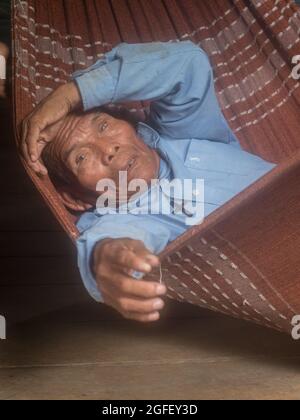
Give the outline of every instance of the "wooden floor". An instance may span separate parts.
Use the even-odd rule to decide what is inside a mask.
[[[8,322],[7,341],[0,341],[0,399],[230,399],[300,399],[300,342],[294,342],[289,337],[242,322],[223,317],[185,304],[169,301],[162,314],[162,320],[154,324],[146,325],[124,320],[110,308],[92,302],[82,286],[76,267],[76,256],[72,246],[26,177],[11,143],[9,120],[1,109],[0,132],[0,192],[0,314],[6,316]]]

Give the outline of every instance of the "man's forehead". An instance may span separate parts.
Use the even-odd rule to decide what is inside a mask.
[[[79,115],[74,116],[74,115],[67,117],[65,123],[62,128],[58,134],[57,142],[58,140],[58,147],[61,142],[64,142],[60,145],[66,147],[73,144],[73,143],[78,141],[85,140],[89,136],[93,134],[93,122],[103,113],[97,112],[87,114]]]
[[[102,113],[98,112],[92,112],[94,113],[85,114],[77,116],[76,115],[76,120],[74,121],[74,125],[70,134],[74,134],[78,131],[80,131],[88,129],[92,127],[94,121],[101,116]]]
[[[76,120],[73,127],[71,132],[69,134],[71,135],[80,133],[84,135],[88,135],[90,134],[88,130],[94,128],[96,128],[95,122],[99,119],[104,118],[102,117],[109,118],[114,118],[109,115],[101,111],[94,111],[89,113],[77,116],[76,115]]]

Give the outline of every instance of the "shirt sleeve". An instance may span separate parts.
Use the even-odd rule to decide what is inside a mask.
[[[111,103],[115,103],[146,100],[151,101],[148,123],[161,134],[173,138],[195,138],[229,142],[230,131],[220,109],[214,90],[213,74],[208,57],[202,49],[191,41],[183,41],[181,42],[157,42],[137,44],[121,43],[105,55],[92,66],[86,70],[77,72],[73,76],[79,88],[85,110]]]
[[[78,259],[78,265],[83,282],[90,295],[98,302],[104,302],[91,269],[91,263],[94,247],[101,240],[109,238],[129,238],[143,241],[146,247],[151,252],[156,254],[162,251],[170,241],[183,232],[170,224],[169,225],[161,221],[149,220],[148,216],[138,215],[106,215],[100,217],[93,213],[87,213],[81,217],[78,225],[81,235],[77,241]],[[137,278],[142,277],[137,274]]]

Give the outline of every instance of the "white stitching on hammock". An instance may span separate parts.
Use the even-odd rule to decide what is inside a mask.
[[[233,284],[233,282],[227,278],[225,276],[224,278],[226,283],[230,286],[234,285]]]
[[[250,122],[247,123],[233,130],[235,133],[239,132],[244,129],[257,124],[268,116],[273,113],[278,109],[284,105],[298,88],[300,87],[300,83],[298,82],[295,86],[295,87],[291,89],[285,98],[278,104],[273,108],[269,110],[265,113],[259,118]]]
[[[259,56],[262,52],[264,47],[269,43],[271,39],[267,38],[256,53],[250,57],[250,59],[245,61],[245,60],[237,67],[232,71],[224,72],[218,76],[214,79],[215,83],[216,83],[220,80],[226,77],[233,77],[242,70],[242,69],[246,67]],[[270,62],[273,55],[278,55],[278,51],[274,49],[267,57],[263,57],[265,58],[264,64]],[[216,69],[221,66],[225,66],[229,67],[229,63],[233,61],[235,61],[231,59],[230,59],[226,62],[218,63],[217,65],[213,65],[213,68]],[[243,55],[242,51],[240,55]]]
[[[49,28],[51,33],[57,33],[60,38],[63,39],[70,39],[74,38],[80,40],[84,39],[79,35],[74,35],[70,34],[66,35],[62,35],[59,31],[55,29],[48,24],[44,24],[36,23],[34,19],[30,18],[26,14],[24,15],[19,15],[19,17],[26,19],[27,22],[29,19],[34,22],[35,26],[39,26],[45,28],[43,29],[47,29]],[[235,11],[236,10],[232,7],[227,10],[223,15],[213,21],[210,25],[206,25],[198,28],[189,34],[185,34],[181,36],[184,38],[192,36],[193,36],[198,32],[202,30],[207,30],[211,28],[217,24],[220,20],[224,19],[227,15],[233,11]],[[94,45],[99,45],[112,46],[112,44],[108,43],[103,43],[100,41],[96,41],[95,43],[87,44],[84,46],[88,48],[93,46]],[[29,9],[31,9],[35,14],[35,10],[33,7],[29,7]],[[29,33],[33,36],[35,36],[35,33],[31,32]],[[248,8],[246,6],[242,11],[242,12]],[[25,4],[28,5],[27,2],[24,1]]]
[[[215,297],[217,296],[212,295],[208,289],[202,285],[200,281],[194,278],[191,273],[186,270],[183,270],[182,266],[180,264],[172,262],[172,265],[177,268],[182,272],[190,277],[196,284],[200,286],[201,290],[205,292],[207,294],[215,301],[219,301],[219,299]],[[197,267],[198,271],[200,271],[207,280],[209,280],[213,287],[224,297],[222,293],[221,289],[217,284],[213,282],[212,278],[209,276],[202,270],[198,267]],[[235,308],[239,308],[238,305],[233,305],[233,302],[230,302]],[[237,293],[240,298],[241,294],[239,291],[238,291]],[[208,242],[203,238],[206,243]],[[193,267],[196,268],[195,264]],[[192,247],[189,248],[193,249]]]
[[[215,78],[215,83],[216,83],[223,78],[229,76],[234,76],[240,70],[245,67],[258,56],[262,52],[264,47],[268,44],[270,43],[270,39],[268,37],[260,47],[259,51],[254,54],[248,61],[243,61],[243,63],[241,64],[233,71],[223,73]],[[230,63],[234,61],[238,56],[242,56],[245,52],[253,46],[254,46],[256,42],[257,34],[253,43],[249,44],[242,50],[237,54],[229,59],[229,60],[225,62],[221,62],[213,66],[214,69],[224,66],[228,67]],[[266,57],[266,59],[265,63],[270,61],[271,58],[273,54],[277,54],[278,56],[278,53],[275,49],[273,52]],[[290,49],[295,46],[295,43],[293,43],[289,45],[287,49]],[[280,66],[280,70],[284,65],[284,63]],[[260,34],[264,33],[260,30]],[[232,105],[228,105],[229,108]],[[269,84],[269,82],[265,85]],[[272,81],[273,79],[269,80]],[[226,90],[227,88],[223,89]],[[254,93],[252,94],[255,94],[255,90]],[[299,31],[300,33],[300,28]]]
[[[268,12],[265,16],[266,17],[270,15],[275,8],[273,8],[272,11]],[[281,9],[281,11],[282,12],[287,8],[290,6],[288,5]],[[271,25],[273,25],[277,22],[279,21],[275,21],[274,23],[273,21]],[[292,17],[289,19],[289,23],[291,21]],[[36,35],[32,33],[33,36],[37,36]],[[246,9],[248,8],[244,8],[243,11]],[[83,50],[81,49],[77,48],[80,50]],[[233,58],[231,60],[235,58],[233,56]],[[43,37],[46,38],[48,37]],[[25,28],[24,26],[23,28]],[[185,35],[187,35],[186,33]]]
[[[236,101],[232,103],[227,105],[225,108],[226,109],[230,108],[233,104],[236,104],[242,102],[247,101],[247,97],[251,97],[252,96],[258,91],[266,87],[272,80],[272,79],[267,81],[264,85],[259,87],[258,89],[254,90],[246,97],[239,99]],[[240,92],[240,84],[234,84],[236,85],[231,85],[226,88],[222,90],[218,93],[220,95],[227,90],[235,88],[239,90]],[[249,111],[245,111],[238,115],[245,115],[254,111],[250,110]],[[232,118],[232,122],[233,121],[239,117],[237,116],[236,116]],[[245,79],[241,81],[241,83],[245,83],[246,81],[246,77]],[[258,104],[257,103],[256,108],[258,108],[262,105]],[[43,77],[47,77],[51,78],[51,76],[50,75],[46,75]],[[266,98],[265,102],[270,100],[270,98]],[[275,93],[274,91],[273,96],[276,95],[276,91]],[[279,74],[277,70],[275,74]],[[254,76],[255,73],[249,76]],[[62,72],[66,73],[63,69]],[[274,50],[272,54],[276,52]],[[32,54],[30,56],[34,57]],[[267,61],[270,59],[268,57]],[[82,64],[86,64],[84,63],[82,62]],[[282,64],[283,68],[284,64]],[[262,65],[261,68],[263,67]]]
[[[269,303],[263,294],[259,294],[259,298],[268,305],[269,308],[278,315],[281,319],[287,320],[287,318],[283,315],[277,312],[274,306]],[[232,264],[236,270],[238,270],[240,275],[243,280],[245,280],[250,283],[249,277],[246,274],[239,270],[238,266],[232,263],[231,262],[231,266],[232,268]],[[215,246],[209,246],[208,244],[208,248],[211,249],[219,255],[221,254],[220,250]],[[242,297],[242,294],[239,289],[235,288],[234,289],[235,293],[241,297]],[[268,321],[269,322],[271,322],[268,317],[262,315],[264,319]],[[248,306],[252,307],[251,306],[251,305],[247,299]],[[205,241],[201,243],[207,243],[206,239]],[[194,251],[193,247],[189,247],[193,250]],[[223,252],[222,255],[224,255]]]
[[[246,255],[245,255],[239,250],[229,241],[221,235],[214,230],[213,231],[213,232],[218,238],[223,240],[224,241],[233,249],[252,267],[269,286],[275,293],[286,305],[293,313],[296,313],[294,309],[288,304],[282,296],[278,294],[278,293],[274,287],[270,284],[268,280],[256,267],[249,259]],[[270,304],[267,300],[264,295],[260,294],[259,295],[259,296],[262,300],[267,302],[270,309],[273,310],[274,306]],[[280,318],[287,321],[287,318],[282,314],[277,311],[278,314]]]
[[[209,53],[210,56],[220,55],[227,51],[228,49],[234,45],[251,31],[251,27],[256,21],[256,19],[254,19],[249,23],[249,27],[247,26],[245,27],[249,28],[245,32],[241,33],[237,38],[235,34],[234,33],[234,38],[231,43],[227,43],[225,47],[226,48],[219,48],[216,50],[210,50]],[[257,40],[260,35],[264,34],[264,30],[262,28],[255,36],[253,41],[243,50],[242,49],[242,53],[247,50],[252,46],[256,44]],[[213,37],[215,38],[205,38],[198,43],[198,45],[201,45],[210,41],[211,41],[217,45],[218,37]],[[277,24],[285,17],[281,15],[281,16],[270,24],[270,28],[274,27]],[[289,29],[293,30],[289,24],[288,25],[283,31],[279,32],[276,36],[282,36],[285,32],[288,28]],[[240,55],[241,51],[233,57],[235,58]],[[282,9],[283,11],[286,7]]]
[[[202,273],[204,277],[205,278],[210,281],[212,281],[212,278],[209,276],[202,270],[197,266],[193,264],[193,268]],[[199,253],[195,253],[195,252],[194,248],[190,245],[188,247],[190,251],[199,256]],[[234,291],[239,297],[242,295],[240,291],[238,289],[234,289]],[[233,283],[230,280],[226,279],[225,280],[231,287]],[[221,290],[219,286],[217,286],[214,282],[213,287],[220,291]],[[207,241],[203,238],[201,238],[201,240],[203,244],[207,244]],[[231,303],[235,308],[239,308],[238,305],[231,302]],[[177,267],[181,269],[182,269],[180,265],[178,264],[177,263]],[[198,284],[201,284],[199,283],[201,282],[197,281]],[[201,257],[203,257],[202,253],[201,255],[200,253]],[[216,270],[217,272],[220,270]],[[203,291],[203,287],[202,285],[202,289]],[[217,250],[216,246],[215,249]],[[222,296],[224,297],[223,293]],[[217,273],[220,274],[220,273],[221,272]],[[196,281],[196,279],[193,280]],[[227,259],[228,261],[228,256]]]
[[[202,284],[200,282],[200,281],[193,277],[192,276],[192,281],[193,281],[198,285]]]
[[[256,80],[257,74],[262,70],[270,67],[270,64],[267,59],[261,66],[252,73],[249,74],[244,78],[237,83],[232,84],[221,90],[217,92],[219,96],[228,94],[227,92],[231,89],[235,89],[238,91],[236,92],[241,92],[241,86],[246,84],[248,80],[252,80],[250,79]],[[270,82],[274,81],[276,76],[277,76],[279,71],[287,64],[281,60],[281,64],[280,65],[273,74],[271,79],[268,79],[263,85],[259,86],[259,88],[254,90],[249,93],[245,94],[235,102],[231,103],[231,105],[236,104],[240,102],[242,102],[246,100],[258,91],[264,89]]]
[[[229,48],[229,46],[234,44],[241,38],[250,31],[249,27],[247,27],[247,29],[246,33],[243,33],[239,35],[238,39],[236,39],[236,35],[233,39],[231,44],[227,44],[227,45],[224,51]],[[223,30],[218,33],[217,38],[221,36],[223,31],[228,31],[230,27],[238,22],[241,18],[241,15],[237,20],[233,22],[227,27]],[[96,41],[93,45],[104,45],[112,48],[112,44],[110,44],[104,43],[100,41]],[[39,36],[31,32],[30,33],[31,35],[36,38],[48,39],[51,40],[51,38],[49,37],[43,36]],[[211,51],[211,55],[214,55],[222,52],[221,50]],[[214,42],[216,38],[207,38],[201,41],[202,42],[206,42],[210,40],[214,40]],[[272,22],[271,26],[275,25],[277,22],[283,18],[282,15],[280,18],[273,22]],[[264,33],[262,29],[256,36],[254,42],[255,43],[258,36],[262,33]],[[23,26],[21,27],[28,32],[30,30],[29,29]],[[170,40],[169,42],[179,41],[180,39],[181,38],[174,40]],[[92,44],[85,44],[85,48],[86,47],[92,46]],[[249,10],[245,7],[241,13],[242,14],[245,10]],[[72,47],[64,47],[62,48],[72,49]],[[255,19],[251,22],[251,24],[255,23]],[[76,47],[73,48],[77,48],[82,51],[82,48]],[[30,45],[34,48],[37,48],[32,44]],[[282,11],[287,7],[287,6],[282,9]],[[51,41],[56,43],[58,42],[56,41]],[[269,15],[267,13],[265,16]],[[201,44],[200,42],[199,45]]]
[[[250,281],[250,285],[256,292],[258,290],[256,286],[251,282]]]
[[[275,96],[280,94],[282,89],[285,87],[287,82],[292,79],[292,75],[290,75],[287,79],[282,82],[279,88],[275,90],[272,94],[257,104],[252,108],[246,111],[241,112],[230,119],[229,122],[231,122],[235,121],[240,117],[252,114],[254,112],[264,105],[272,100]]]
[[[219,49],[215,51],[211,51],[209,55],[215,55],[220,54],[227,50],[231,46],[238,42],[241,38],[249,33],[251,29],[251,25],[253,25],[256,21],[255,17],[251,22],[249,22],[247,26],[245,24],[246,32],[241,33],[236,39],[236,34],[234,34],[234,38],[231,43],[227,44],[224,50]],[[220,35],[224,31],[230,28],[230,25],[217,34],[215,38],[206,38],[198,43],[199,46],[205,41],[215,41]],[[263,34],[265,30],[261,29],[256,35],[253,42],[248,46],[246,47],[245,51],[255,44],[259,36]],[[271,11],[261,17],[265,19],[267,18],[279,8],[275,6]],[[270,25],[271,29],[274,26],[284,18],[284,16],[280,16],[280,17],[271,23]],[[240,13],[240,17],[235,21],[231,25],[236,23],[245,13],[245,11],[248,12],[249,10],[246,6]],[[286,5],[280,11],[282,14],[290,5]],[[290,26],[290,18],[288,21],[288,29]],[[232,58],[235,59],[240,53],[240,52]]]

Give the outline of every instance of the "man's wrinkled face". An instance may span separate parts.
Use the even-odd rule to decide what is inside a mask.
[[[72,173],[84,190],[95,193],[97,184],[100,180],[107,178],[115,182],[118,191],[119,171],[126,171],[128,182],[135,178],[143,179],[149,184],[152,179],[158,177],[159,159],[155,151],[147,146],[138,136],[135,129],[127,122],[113,117],[105,113],[99,112],[93,112],[88,114],[78,115],[70,115],[63,122],[59,129],[55,139],[51,144],[50,153],[52,157],[64,162],[65,167]]]

